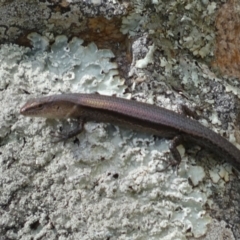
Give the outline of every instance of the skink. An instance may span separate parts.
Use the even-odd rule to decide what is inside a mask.
[[[174,140],[171,145],[170,149],[175,158],[179,161],[180,156],[175,147],[182,142],[190,142],[206,148],[213,152],[221,158],[225,158],[226,161],[230,161],[233,166],[240,170],[240,150],[231,143],[213,131],[205,127],[195,120],[169,110],[149,104],[139,102],[110,96],[105,96],[97,94],[92,94],[73,93],[67,94],[54,95],[30,100],[21,108],[20,113],[26,116],[42,117],[49,118],[73,118],[80,119],[80,128],[71,133],[70,137],[75,135],[81,132],[84,121],[91,121],[106,122],[129,127],[134,130],[147,132],[158,136]]]

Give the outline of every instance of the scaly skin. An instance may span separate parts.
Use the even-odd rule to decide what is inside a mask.
[[[218,134],[202,125],[197,121],[189,118],[185,116],[163,108],[148,104],[126,99],[109,96],[105,96],[97,94],[91,94],[74,93],[70,94],[54,95],[30,100],[21,108],[20,113],[26,116],[53,118],[81,118],[82,122],[89,121],[107,122],[122,126],[129,127],[134,130],[147,132],[165,138],[172,138],[176,140],[170,149],[179,162],[180,155],[175,148],[180,142],[190,142],[205,147],[219,156],[219,157],[231,162],[233,166],[240,170],[240,151],[234,145]],[[80,133],[80,129],[70,136]]]

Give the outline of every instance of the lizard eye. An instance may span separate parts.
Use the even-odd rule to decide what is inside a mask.
[[[43,104],[39,104],[38,107],[39,110],[43,109]]]

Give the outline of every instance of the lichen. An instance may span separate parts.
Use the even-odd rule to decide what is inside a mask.
[[[97,92],[108,95],[119,93],[120,96],[123,93],[125,88],[124,83],[118,75],[117,64],[109,60],[115,56],[109,49],[98,50],[97,46],[93,43],[91,43],[87,46],[82,46],[83,40],[74,37],[69,43],[66,36],[60,36],[56,37],[55,42],[50,46],[48,40],[36,33],[33,33],[28,36],[33,45],[33,52],[30,59],[24,62],[33,70],[40,73],[40,74],[48,77],[52,86],[51,91],[53,91],[53,85],[57,85],[56,90],[62,84],[61,88],[73,92]],[[38,92],[40,82],[44,82],[38,78],[35,73],[33,77],[29,71],[29,80],[34,86],[35,82],[34,78],[37,78],[38,84]],[[50,52],[45,51],[50,47]],[[54,81],[54,79],[58,79],[58,81]]]
[[[49,134],[52,128],[58,128],[59,124],[49,121],[20,117],[19,121],[10,128],[18,130],[18,138],[25,136],[25,142],[19,155],[15,149],[18,144],[6,144],[3,148],[5,162],[9,161],[9,148],[19,156],[18,167],[2,174],[2,179],[13,174],[20,179],[19,173],[27,166],[31,169],[37,166],[46,170],[33,175],[31,171],[27,172],[18,185],[14,184],[10,187],[0,188],[4,196],[1,201],[8,201],[8,195],[26,184],[30,184],[28,193],[20,193],[21,197],[35,199],[28,204],[30,211],[40,204],[40,200],[47,203],[49,211],[48,215],[57,232],[69,230],[74,231],[78,239],[82,239],[86,234],[90,238],[105,239],[110,236],[122,238],[130,237],[135,240],[139,236],[146,238],[150,236],[154,239],[173,237],[184,239],[188,234],[197,237],[206,232],[206,226],[211,220],[202,208],[207,200],[208,192],[199,192],[197,188],[192,188],[188,181],[188,166],[185,161],[179,166],[179,174],[175,174],[173,168],[160,172],[166,165],[166,158],[168,146],[165,140],[159,140],[142,133],[134,133],[130,130],[119,129],[106,124],[86,123],[84,133],[78,136],[80,146],[71,141],[65,145],[52,143]],[[32,49],[26,49],[11,45],[2,47],[1,71],[5,70],[5,76],[14,81],[14,88],[9,87],[8,91],[19,86],[32,95],[49,92],[68,91],[89,92],[96,91],[106,94],[115,94],[122,95],[125,88],[121,79],[117,76],[116,64],[108,61],[114,56],[109,50],[99,50],[94,43],[83,47],[83,41],[75,38],[69,42],[65,36],[60,36],[56,38],[54,43],[50,45],[46,38],[34,33],[29,36],[33,45]],[[40,227],[37,236],[50,236],[54,233],[47,227],[47,223],[41,213],[35,210],[33,216],[27,217],[23,214],[20,219],[23,225],[18,233],[18,238],[26,238],[32,235],[31,227],[36,221]],[[7,216],[14,223],[14,213],[11,209]],[[16,203],[20,210],[25,207],[24,202]],[[30,96],[22,95],[22,101]],[[3,111],[9,113],[9,107]],[[195,184],[202,184],[200,180]],[[133,230],[138,226],[138,231]]]
[[[146,24],[145,21],[147,21],[147,18],[144,18],[141,14],[133,12],[127,16],[122,18],[122,24],[121,29],[120,29],[123,34],[128,34],[129,36],[133,36],[137,35],[138,32],[144,28],[142,27]]]
[[[215,37],[214,30],[214,16],[216,15],[217,5],[215,2],[207,3],[195,0],[190,2],[186,1],[152,1],[152,5],[147,1],[133,0],[134,14],[129,14],[123,21],[123,29],[128,29],[129,33],[135,29],[135,31],[139,31],[138,26],[141,26],[140,31],[148,32],[155,40],[160,48],[162,47],[162,43],[168,39],[175,42],[178,46],[173,46],[173,48],[180,48],[188,50],[194,55],[202,58],[211,57],[213,56],[213,49]],[[137,14],[143,12],[141,20],[137,21]],[[149,8],[153,10],[148,11]]]
[[[149,50],[145,57],[142,59],[137,60],[136,64],[134,65],[138,68],[146,68],[149,63],[153,63],[154,62],[153,57],[155,49],[155,48],[154,44],[153,46],[149,46]]]
[[[222,87],[240,97],[239,86],[223,83],[203,64],[199,64],[198,57],[207,62],[212,56],[215,38],[214,27],[214,16],[221,3],[202,1],[149,0],[119,1],[48,1],[39,3],[39,8],[25,0],[21,0],[1,7],[2,18],[1,33],[2,40],[10,40],[18,38],[22,32],[21,26],[25,25],[27,32],[31,29],[37,29],[42,35],[33,33],[28,36],[32,45],[31,49],[12,45],[2,45],[0,51],[0,87],[2,91],[0,98],[2,108],[0,119],[1,156],[0,161],[1,165],[0,205],[9,211],[3,211],[2,217],[4,221],[0,228],[6,230],[4,236],[17,239],[30,238],[41,238],[52,239],[70,237],[77,239],[108,239],[112,238],[125,239],[185,239],[189,237],[200,237],[207,233],[207,225],[213,221],[205,211],[205,207],[210,201],[212,182],[219,185],[220,193],[224,192],[226,182],[230,180],[231,166],[203,158],[201,168],[192,157],[194,153],[185,153],[184,146],[178,146],[183,160],[175,172],[173,168],[165,169],[169,155],[168,141],[156,138],[147,134],[137,133],[108,124],[96,123],[85,124],[83,133],[65,144],[52,143],[50,135],[52,130],[61,130],[62,124],[68,129],[74,126],[74,122],[59,122],[41,119],[24,118],[18,114],[20,105],[33,96],[65,92],[98,92],[103,94],[123,96],[124,90],[130,90],[134,99],[163,106],[176,111],[178,103],[186,102],[190,105],[204,103],[200,113],[211,121],[201,121],[203,124],[219,131],[219,126],[224,128],[219,132],[228,137],[232,142],[236,141],[234,125],[229,120],[235,119],[234,112],[235,107],[232,95],[223,93]],[[114,55],[110,50],[102,50],[89,40],[100,38],[101,44],[111,39],[118,47],[124,42],[119,34],[119,24],[113,24],[121,18],[113,19],[121,13],[122,23],[121,30],[126,36],[135,36],[132,44],[133,56],[132,67],[135,71],[128,80],[132,87],[127,89],[117,70],[117,64],[113,61]],[[207,170],[203,171],[204,162],[209,170],[211,181],[207,178]],[[87,39],[87,43],[81,39],[72,37],[81,34]],[[71,38],[61,35],[56,38],[56,33],[66,32]],[[23,16],[16,25],[17,13]],[[97,32],[100,28],[105,30],[98,35]],[[208,114],[210,104],[214,110]],[[16,7],[17,11],[11,11]]]

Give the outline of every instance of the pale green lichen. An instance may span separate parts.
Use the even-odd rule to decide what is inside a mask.
[[[177,173],[171,168],[162,172],[166,164],[168,145],[165,140],[160,140],[146,134],[134,133],[130,130],[119,129],[110,125],[90,123],[85,125],[83,134],[78,136],[80,144],[69,141],[66,146],[51,143],[49,137],[52,122],[39,119],[21,118],[14,127],[9,123],[5,128],[5,134],[9,128],[24,131],[25,142],[22,148],[18,164],[14,171],[22,171],[23,166],[44,168],[46,170],[25,178],[19,183],[32,182],[42,191],[30,191],[26,197],[35,200],[36,204],[40,204],[39,199],[46,200],[50,210],[49,214],[57,232],[66,231],[70,229],[75,232],[78,239],[82,239],[86,235],[90,238],[105,239],[109,237],[127,238],[136,239],[140,237],[146,240],[150,235],[152,239],[184,239],[188,236],[200,237],[206,233],[207,227],[211,220],[204,210],[204,206],[207,202],[207,197],[212,193],[204,186],[202,167],[192,167],[189,172],[188,162],[192,160],[186,158],[182,147],[182,162],[179,167]],[[1,70],[3,76],[14,81],[14,89],[20,87],[33,95],[52,92],[90,92],[97,91],[104,94],[115,94],[122,95],[125,88],[121,79],[117,76],[116,64],[109,61],[114,56],[110,50],[98,50],[95,44],[90,44],[85,47],[82,40],[76,38],[69,42],[65,36],[58,36],[51,46],[45,37],[31,33],[30,38],[33,44],[33,49],[24,49],[14,45],[2,47]],[[31,236],[30,225],[37,219],[42,223],[38,235],[45,235],[50,231],[40,216],[35,216],[24,221],[24,225],[18,233],[18,238],[26,238]],[[7,159],[7,153],[15,146],[3,146],[3,156]],[[3,193],[15,191],[8,187],[0,189]],[[4,110],[4,117],[9,113],[9,107]],[[146,101],[151,102],[154,98],[150,96]],[[194,189],[189,183],[190,178],[194,184]],[[22,100],[30,97],[22,94]],[[3,104],[7,104],[8,98],[4,98]],[[165,102],[169,107],[170,100],[168,98]],[[164,66],[168,65],[166,61],[161,61]],[[157,96],[156,100],[162,100],[161,96]],[[222,171],[223,180],[227,178]],[[20,209],[24,208],[24,204],[20,204]],[[16,109],[16,102],[12,108]],[[9,176],[16,172],[9,172]],[[196,187],[200,185],[201,191]]]
[[[124,34],[128,34],[130,36],[135,36],[138,32],[139,31],[143,29],[143,27],[146,23],[147,19],[142,16],[141,14],[137,13],[134,12],[129,15],[125,17],[123,17],[122,21],[122,25],[120,31]]]
[[[156,49],[154,45],[153,46],[149,46],[149,50],[145,57],[143,59],[137,60],[135,66],[138,68],[146,68],[149,63],[153,63],[154,62],[153,57],[155,49]]]
[[[125,17],[123,21],[122,28],[124,33],[128,32],[130,36],[135,32],[144,30],[149,33],[156,42],[159,42],[159,47],[161,48],[164,42],[168,39],[172,42],[178,43],[177,44],[176,48],[188,49],[194,56],[199,56],[202,58],[213,56],[213,47],[215,39],[214,28],[214,15],[216,14],[217,6],[216,2],[209,3],[205,3],[202,1],[195,0],[190,2],[188,1],[151,1],[152,5],[147,1],[133,0],[134,12]],[[138,20],[140,14],[141,18]],[[152,11],[148,9],[154,9]]]
[[[189,236],[199,237],[206,233],[207,224],[212,221],[203,209],[210,192],[202,182],[204,175],[202,168],[189,166],[186,162],[195,162],[192,158],[186,159],[181,147],[182,163],[176,172],[169,170],[159,172],[165,165],[167,145],[164,140],[159,140],[144,134],[134,134],[129,130],[120,130],[109,125],[89,123],[85,125],[85,132],[78,137],[80,144],[75,144],[71,141],[64,146],[50,143],[49,134],[53,122],[38,119],[22,118],[16,123],[12,120],[12,116],[18,116],[20,103],[31,97],[25,94],[19,95],[25,89],[32,96],[60,92],[99,92],[103,94],[113,94],[122,95],[126,88],[118,75],[117,66],[109,60],[114,56],[110,50],[99,50],[94,43],[84,46],[82,40],[74,38],[69,42],[65,36],[54,37],[52,31],[61,32],[65,27],[76,25],[76,32],[85,26],[81,20],[80,0],[73,0],[70,13],[62,14],[51,12],[51,17],[45,29],[47,38],[36,34],[29,35],[33,48],[21,48],[15,45],[2,45],[0,51],[0,69],[2,94],[0,99],[2,107],[0,119],[1,124],[0,137],[11,136],[5,141],[13,141],[8,144],[1,144],[1,182],[6,183],[1,188],[1,202],[9,206],[8,211],[3,212],[3,219],[15,226],[20,222],[22,225],[12,231],[9,224],[6,236],[13,239],[34,238],[63,238],[67,235],[79,239],[108,239],[112,238],[125,239],[185,239]],[[212,32],[216,3],[207,1],[167,1],[157,0],[147,1],[133,0],[134,11],[123,18],[121,31],[134,37],[139,33],[148,33],[152,38],[157,50],[161,49],[166,53],[158,58],[163,71],[152,74],[156,80],[150,82],[146,81],[143,89],[147,94],[142,94],[140,100],[161,104],[168,108],[176,110],[172,105],[171,98],[166,99],[152,92],[161,91],[167,82],[163,79],[177,69],[182,69],[174,75],[180,76],[180,82],[185,86],[190,82],[195,87],[207,91],[207,87],[203,87],[203,77],[194,61],[187,57],[183,60],[181,52],[179,61],[171,57],[172,51],[181,49],[197,57],[206,58],[212,55],[214,36]],[[224,181],[229,181],[229,174],[222,168],[218,168],[214,165],[210,170],[213,181],[224,188]],[[19,28],[9,26],[0,28],[4,40],[9,36],[19,36]],[[46,19],[50,17],[50,11],[45,5],[44,10],[30,12],[31,16],[37,13]],[[6,21],[13,21],[13,17],[7,13],[13,13],[12,8],[2,8],[2,15],[7,16]],[[144,60],[143,68],[155,58],[144,55],[139,58],[138,63]],[[239,91],[230,85],[226,88],[239,96]],[[28,1],[19,1],[25,3],[23,13],[28,12]],[[212,123],[218,123],[219,119],[213,114]],[[33,225],[39,226],[35,232],[30,229]],[[21,214],[16,217],[16,205]],[[90,1],[98,6],[101,1]],[[189,183],[189,179],[195,184],[194,189]],[[24,215],[27,203],[28,217]],[[197,103],[200,96],[194,95]],[[169,91],[165,93],[173,96],[173,92]],[[33,28],[30,20],[28,25]],[[23,25],[23,19],[18,24]],[[232,132],[230,126],[227,132]],[[54,226],[54,231],[48,225]],[[118,3],[113,0],[107,2]],[[93,10],[89,6],[89,13]],[[13,3],[20,6],[19,2]]]
[[[36,33],[33,33],[28,36],[33,45],[33,53],[30,60],[28,62],[34,70],[49,77],[53,84],[54,79],[58,79],[58,82],[62,82],[61,84],[65,85],[65,91],[78,92],[97,92],[108,95],[119,93],[120,96],[125,90],[124,82],[118,75],[117,64],[109,60],[115,56],[111,51],[106,49],[98,50],[97,46],[93,43],[91,43],[87,46],[82,46],[83,40],[74,37],[69,43],[66,36],[60,36],[56,37],[55,42],[50,46],[48,40]]]

